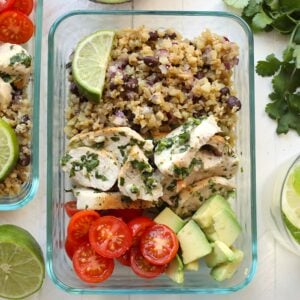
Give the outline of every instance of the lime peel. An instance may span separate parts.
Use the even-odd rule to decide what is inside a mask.
[[[115,31],[103,30],[102,31],[98,31],[86,37],[80,41],[75,50],[72,66],[72,72],[74,80],[80,91],[85,97],[94,102],[99,102],[101,98],[103,89],[104,87],[106,71],[109,62]]]
[[[41,288],[45,275],[45,265],[42,251],[39,245],[32,235],[26,230],[14,225],[4,224],[6,225],[0,225],[0,297],[11,299],[22,299],[31,295]]]
[[[19,157],[19,144],[15,132],[9,124],[2,119],[0,117],[0,182],[6,178],[6,177],[11,171],[14,167]]]

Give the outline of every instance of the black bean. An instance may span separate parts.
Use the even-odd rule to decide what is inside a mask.
[[[195,75],[195,78],[200,79],[204,78],[205,76],[205,75],[202,71],[198,71]]]
[[[88,100],[85,96],[81,96],[80,95],[79,100],[81,103],[86,102],[88,102]]]
[[[21,123],[27,123],[30,119],[30,118],[28,114],[26,114],[22,116],[21,119]]]
[[[127,110],[125,110],[123,111],[129,122],[132,122],[134,120],[135,116],[132,112],[133,111]]]
[[[221,88],[220,91],[221,95],[225,95],[224,96],[230,93],[230,89],[229,88],[225,86],[226,87]]]
[[[72,62],[68,62],[66,65],[67,70],[68,69],[72,67]]]
[[[229,39],[225,36],[223,36],[223,37],[225,41],[229,41]]]
[[[137,91],[138,89],[138,82],[137,78],[129,76],[124,76],[124,82],[125,80],[124,87],[125,91]]]
[[[71,93],[72,93],[78,97],[80,96],[80,93],[78,88],[74,82],[72,82],[70,86],[70,89]]]
[[[133,124],[131,127],[134,131],[139,132],[140,132],[141,128],[142,127],[138,124]]]
[[[149,32],[149,37],[148,41],[156,41],[159,37],[158,32],[156,31],[152,32]]]
[[[145,56],[143,59],[144,62],[147,66],[152,67],[156,67],[159,63],[159,61],[157,57],[151,56]]]
[[[193,117],[198,118],[202,117],[207,114],[206,113],[206,112],[203,108],[202,110],[198,111],[194,113],[193,112]]]
[[[241,108],[241,103],[239,99],[238,98],[234,96],[230,96],[227,101],[227,105],[231,108],[237,107],[239,111]]]
[[[117,88],[117,85],[115,83],[111,82],[109,85],[109,89],[113,90]]]
[[[25,154],[21,154],[19,160],[19,164],[24,167],[29,165],[31,160],[31,159],[30,155]]]

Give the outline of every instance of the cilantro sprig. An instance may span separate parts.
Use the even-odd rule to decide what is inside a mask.
[[[278,134],[287,133],[289,129],[295,129],[300,136],[300,22],[293,32],[288,46],[283,53],[282,61],[278,60],[273,54],[267,56],[265,61],[258,61],[256,68],[257,74],[261,76],[273,76],[272,83],[273,90],[269,97],[272,100],[267,105],[265,109],[269,116],[278,121],[277,132]]]
[[[267,104],[265,111],[271,118],[276,120],[278,124],[276,131],[279,134],[286,133],[291,129],[295,129],[300,136],[300,0],[222,0],[230,6],[243,9],[242,14],[243,19],[250,25],[254,32],[275,30],[282,34],[291,34],[290,40],[287,47],[284,51],[282,56],[282,60],[276,58],[274,54],[268,55],[265,60],[259,61],[256,66],[256,73],[262,77],[273,76],[272,83],[273,90],[269,95],[271,102]]]
[[[299,0],[223,0],[226,4],[234,8],[243,9],[242,16],[245,20],[255,32],[260,31],[264,31],[268,32],[274,29],[278,31],[282,34],[291,34],[299,22],[300,14],[300,4]]]

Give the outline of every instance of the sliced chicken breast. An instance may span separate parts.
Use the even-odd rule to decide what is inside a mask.
[[[225,178],[216,176],[214,177],[207,178],[197,182],[192,185],[185,188],[178,194],[177,203],[173,203],[174,210],[179,216],[184,217],[188,217],[192,215],[201,205],[201,204],[211,196],[215,194],[219,194],[225,197],[229,192],[234,191],[234,187],[232,183]]]
[[[104,129],[92,132],[78,134],[71,139],[69,144],[69,148],[74,148],[80,146],[86,146],[94,148],[102,149],[103,148],[108,151],[114,153],[120,165],[122,165],[126,159],[129,151],[132,146],[136,145],[146,153],[150,153],[153,149],[153,145],[152,140],[146,140],[140,135],[136,132],[128,127],[112,127],[110,128],[104,128]]]
[[[180,181],[178,181],[177,190],[180,190],[185,187],[191,184],[200,180],[214,176],[220,176],[230,178],[236,173],[238,169],[238,165],[239,161],[233,149],[225,140],[222,136],[215,135],[204,145],[196,155],[196,159],[201,162],[201,167],[197,170],[194,169],[187,177]]]
[[[132,201],[124,196],[120,193],[116,192],[99,192],[92,189],[84,188],[74,188],[73,192],[77,201],[77,208],[80,209],[97,210],[120,209],[141,209],[150,208],[155,206],[154,202],[140,200]]]
[[[127,160],[121,168],[119,175],[118,181],[118,185],[119,189],[122,194],[127,196],[134,200],[140,199],[148,201],[157,201],[162,195],[162,187],[160,181],[160,176],[154,172],[153,167],[149,163],[148,159],[143,152],[138,146],[133,146],[129,152]]]
[[[20,89],[24,88],[27,84],[29,80],[31,72],[31,66],[32,58],[28,53],[22,46],[14,44],[6,43],[2,43],[4,44],[0,44],[0,73],[10,76],[10,82],[13,82],[15,86],[16,86]]]
[[[207,143],[210,138],[220,131],[215,119],[212,115],[204,119],[190,119],[184,124],[173,131],[164,138],[159,141],[155,148],[154,160],[156,165],[162,174],[173,176],[178,179],[182,179],[188,176],[194,168],[196,171],[200,167],[199,165],[200,161],[196,160],[195,156],[201,147]]]
[[[12,100],[12,88],[10,84],[2,80],[1,76],[0,79],[0,111],[3,111],[7,109],[7,108],[10,104]]]
[[[112,188],[116,181],[118,176],[119,170],[119,166],[116,158],[113,153],[103,150],[97,150],[86,147],[79,147],[74,149],[69,150],[62,159],[61,163],[62,163],[63,170],[69,174],[70,178],[74,185],[93,188],[98,189],[102,191],[107,191]]]

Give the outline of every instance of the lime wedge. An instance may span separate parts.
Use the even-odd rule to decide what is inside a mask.
[[[300,195],[299,191],[300,179],[299,173],[300,169],[299,165],[293,168],[288,175],[283,188],[282,197],[282,206],[283,220],[286,226],[292,235],[299,244],[300,242]]]
[[[14,131],[9,124],[2,119],[0,117],[0,183],[6,177],[15,165],[18,159],[19,155],[19,146],[18,141],[16,135]]]
[[[114,37],[114,31],[98,31],[84,38],[76,47],[72,65],[72,72],[75,82],[80,90],[88,99],[96,102],[100,101],[104,85],[106,72]]]
[[[45,269],[43,255],[40,247],[32,235],[27,231],[15,225],[0,225],[0,297],[11,299],[19,299],[24,298],[36,292],[42,285],[45,274]]]

